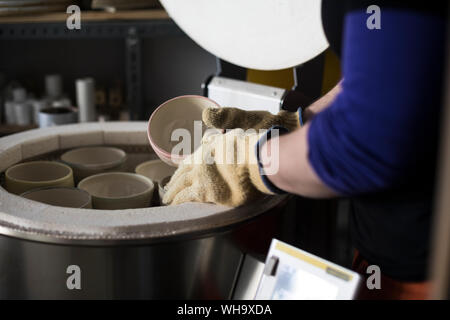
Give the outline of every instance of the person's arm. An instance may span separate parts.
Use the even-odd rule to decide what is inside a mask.
[[[267,176],[272,183],[282,190],[291,193],[314,198],[324,198],[338,196],[338,193],[334,191],[323,183],[313,169],[308,160],[308,145],[307,136],[310,126],[309,122],[301,128],[292,133],[271,139],[261,146],[260,157],[261,155],[261,163],[267,163],[272,160],[267,158],[274,155],[270,153],[271,145],[275,139],[279,139],[279,146],[278,150],[279,154],[279,169],[276,174]]]
[[[289,135],[279,137],[281,146],[280,153],[279,174],[271,176],[270,179],[275,185],[281,189],[291,193],[301,194],[305,196],[320,198],[337,196],[337,193],[325,185],[316,174],[307,160],[308,150],[308,143],[306,139],[309,127],[309,123],[313,117],[330,106],[337,96],[341,91],[342,79],[332,89],[319,99],[306,108],[303,113],[303,120],[306,124],[300,129]],[[304,183],[299,185],[296,175],[291,174],[297,171],[304,173],[302,179]],[[270,139],[265,146],[263,144],[261,154],[267,155],[267,147],[272,143]],[[306,159],[299,163],[298,159]],[[263,163],[267,159],[262,159]]]
[[[344,35],[344,52],[343,63],[345,80],[342,84],[342,91],[328,108],[317,114],[304,127],[279,138],[279,171],[266,177],[279,189],[309,197],[326,197],[336,195],[355,195],[382,191],[418,180],[420,175],[431,175],[428,166],[434,156],[441,92],[440,78],[444,56],[445,20],[434,16],[411,11],[385,9],[382,14],[382,30],[369,30],[366,26],[367,15],[363,9],[347,14]],[[266,148],[270,147],[270,140],[261,150],[261,162],[265,162]]]
[[[341,80],[332,89],[319,99],[306,108],[305,109],[303,113],[303,118],[304,122],[307,122],[311,120],[314,116],[330,106],[335,99],[337,95],[341,92],[341,86],[342,80]]]

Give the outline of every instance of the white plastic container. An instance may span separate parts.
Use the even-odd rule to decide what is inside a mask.
[[[79,111],[79,122],[92,122],[97,120],[95,101],[95,84],[94,79],[90,78],[84,78],[76,80],[76,94],[77,104]]]
[[[61,75],[56,74],[52,74],[50,75],[46,75],[45,78],[45,84],[46,94],[49,98],[56,99],[62,96],[63,92],[62,79]]]
[[[31,104],[32,104],[32,109],[33,123],[40,125],[39,124],[39,113],[40,111],[49,107],[49,104],[47,100],[43,99],[41,100],[33,100]]]
[[[6,122],[9,124],[28,125],[32,123],[32,107],[29,101],[27,101],[27,94],[24,88],[19,87],[12,90],[13,100],[5,102],[5,112]]]

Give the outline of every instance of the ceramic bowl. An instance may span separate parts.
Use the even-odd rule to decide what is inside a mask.
[[[171,178],[171,176],[166,176],[158,185],[158,191],[160,203],[162,206],[163,204],[162,200],[166,192],[165,187],[170,180]]]
[[[136,173],[147,177],[159,185],[163,179],[171,175],[175,172],[176,168],[167,164],[163,160],[155,159],[157,160],[152,160],[139,164],[135,169]]]
[[[21,195],[22,197],[39,202],[55,206],[75,208],[92,208],[92,202],[91,197],[89,193],[83,190],[76,188],[72,187],[45,187],[43,188],[33,189],[22,194]]]
[[[103,173],[91,176],[84,179],[78,184],[78,188],[85,190],[92,196],[92,204],[94,209],[108,209],[110,210],[121,209],[142,208],[149,207],[154,188],[154,183],[148,178],[144,176],[132,173],[115,172]]]
[[[199,145],[201,137],[206,129],[202,122],[202,111],[209,107],[220,107],[217,103],[205,97],[190,95],[173,98],[165,102],[154,111],[149,119],[147,132],[150,144],[158,157],[169,165],[176,166],[187,156],[194,151],[195,146]],[[189,147],[185,154],[181,154],[171,151],[178,151],[173,148],[182,142],[188,144]],[[179,136],[174,138],[177,141],[172,141],[172,135],[176,129],[182,129],[177,133],[189,133],[188,140],[183,140]],[[199,127],[201,130],[194,130]]]
[[[74,187],[73,172],[70,167],[62,163],[54,161],[33,161],[25,163],[17,164],[9,168],[5,173],[5,186],[6,190],[12,193],[20,195],[21,194],[32,189],[43,187],[57,186],[64,187]]]
[[[126,160],[127,156],[123,150],[112,147],[105,147],[86,147],[74,149],[66,152],[61,156],[61,160],[73,169],[75,181],[78,182],[87,177],[92,175],[109,171],[120,171]]]

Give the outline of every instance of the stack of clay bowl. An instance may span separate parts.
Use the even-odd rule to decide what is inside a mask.
[[[62,163],[54,161],[31,161],[29,162],[21,163],[13,166],[6,170],[5,175],[5,189],[12,193],[20,195],[25,198],[52,205],[67,207],[82,208],[91,208],[91,197],[87,192],[74,188],[73,172],[70,167]]]
[[[132,173],[124,172],[125,164],[127,156],[125,152],[119,148],[113,147],[100,146],[98,147],[87,147],[74,149],[67,152],[61,156],[61,160],[70,166],[74,171],[75,179],[78,184],[78,188],[87,192],[92,196],[93,207],[96,209],[106,209],[110,210],[121,209],[142,208],[150,206],[150,202],[154,188],[154,184],[152,180]]]
[[[20,195],[25,198],[47,204],[64,207],[106,209],[112,210],[117,209],[143,208],[149,206],[154,188],[152,180],[138,174],[123,172],[127,156],[125,152],[119,148],[103,146],[93,146],[72,149],[62,154],[59,161],[31,161],[14,165],[5,171],[5,187],[7,191]]]

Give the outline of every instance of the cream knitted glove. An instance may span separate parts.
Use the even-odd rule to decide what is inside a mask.
[[[276,125],[286,128],[289,131],[293,131],[302,125],[300,123],[299,111],[296,112],[280,111],[276,116],[267,111],[245,111],[237,108],[225,107],[223,108],[208,108],[203,111],[202,117],[203,121],[208,127],[212,127],[220,129],[229,129],[240,128],[245,130],[250,128],[258,130],[261,129],[268,129]]]
[[[174,205],[186,202],[206,202],[231,206],[238,206],[261,196],[262,192],[271,193],[265,186],[261,178],[255,152],[255,147],[262,134],[256,132],[252,132],[236,129],[223,134],[216,134],[203,137],[201,145],[197,150],[182,162],[166,187],[166,192],[162,203]]]

